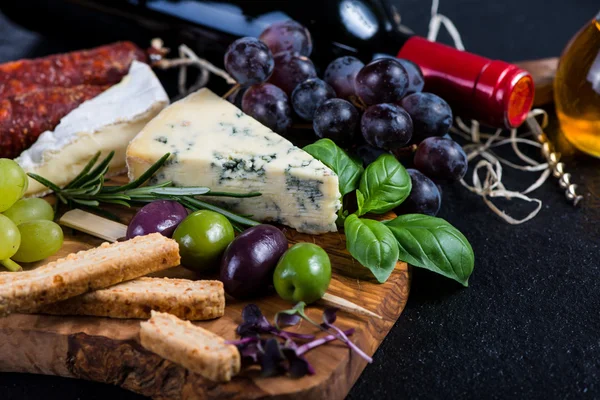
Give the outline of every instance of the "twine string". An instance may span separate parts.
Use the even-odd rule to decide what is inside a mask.
[[[178,81],[178,89],[180,97],[186,95],[207,85],[211,75],[213,74],[222,78],[230,85],[238,84],[227,72],[222,69],[217,67],[208,61],[199,57],[187,46],[183,44],[178,47],[178,58],[170,58],[160,57],[157,61],[153,62],[153,66],[163,69],[179,68]],[[192,85],[188,86],[188,67],[194,67],[199,70],[199,74],[196,80]],[[163,47],[162,41],[155,39],[151,42],[154,51],[165,54],[169,51]]]

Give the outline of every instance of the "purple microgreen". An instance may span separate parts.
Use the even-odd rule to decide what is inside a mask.
[[[294,349],[294,350],[298,348],[298,345],[291,339],[289,339],[285,341],[284,346],[286,348]]]
[[[272,327],[259,309],[255,304],[247,304],[242,311],[242,324],[240,324],[236,330],[237,334],[242,337],[255,336],[261,333],[269,333],[272,331]]]
[[[337,338],[345,343],[349,347],[353,350],[361,357],[367,361],[368,363],[372,363],[372,358],[362,351],[358,346],[351,342],[345,333],[339,328],[334,325],[330,324],[326,324],[328,328],[333,329],[337,334]]]
[[[343,342],[360,356],[368,362],[372,364],[372,358],[365,353],[357,346],[348,339],[344,332],[333,324],[336,319],[337,308],[329,308],[325,310],[322,317],[324,322],[321,324],[317,324],[306,316],[304,312],[304,303],[296,305],[298,308],[298,312],[305,319],[318,327],[322,330],[329,333],[333,330],[333,335],[338,339]]]
[[[312,340],[316,337],[315,336],[310,334],[303,334],[292,332],[284,331],[280,331],[278,332],[273,332],[271,333],[275,335],[285,339],[293,339],[293,338],[301,340]]]
[[[264,352],[259,356],[261,367],[261,372],[264,377],[274,376],[286,371],[282,364],[285,359],[280,348],[280,345],[276,338],[271,338],[266,341],[264,348]]]
[[[324,310],[323,315],[323,322],[330,325],[333,324],[336,320],[336,314],[339,309],[340,308],[328,308]]]
[[[248,337],[258,337],[260,333],[269,333],[269,329],[265,330],[258,326],[252,323],[242,323],[237,327],[236,332],[239,336],[243,338]]]
[[[315,374],[314,368],[310,365],[306,359],[297,353],[294,349],[288,348],[283,348],[282,351],[288,362],[288,371],[290,375],[294,378],[299,378],[304,376],[308,374],[311,375]]]
[[[257,305],[253,304],[247,304],[242,311],[242,318],[244,323],[251,323],[264,328],[264,329],[268,329],[270,325],[268,321],[264,316]]]
[[[263,315],[259,308],[256,304],[248,304],[243,308],[242,313],[242,320],[245,322],[255,322],[259,320]]]
[[[241,360],[244,365],[250,365],[258,363],[258,358],[261,351],[260,348],[260,341],[252,342],[237,346],[239,353],[240,351]]]
[[[338,339],[337,335],[330,334],[330,335],[319,338],[312,341],[304,344],[296,348],[296,352],[299,356],[319,346],[331,341]],[[352,335],[356,331],[352,328],[343,332],[348,336]]]
[[[260,364],[263,376],[271,376],[287,372],[291,377],[299,377],[315,373],[313,368],[304,357],[305,353],[319,346],[334,340],[339,340],[369,362],[373,362],[371,358],[347,338],[354,333],[354,328],[343,331],[334,325],[338,308],[329,308],[324,311],[322,317],[323,323],[318,324],[306,315],[304,302],[300,302],[291,309],[278,312],[274,319],[275,326],[271,325],[256,305],[250,304],[245,307],[242,312],[242,322],[236,330],[242,339],[228,341],[226,342],[237,346],[244,364]],[[317,339],[314,335],[291,332],[281,330],[278,326],[292,326],[298,324],[302,318],[329,335]],[[298,340],[308,341],[300,345],[296,341]]]
[[[318,324],[307,316],[305,312],[305,308],[306,304],[305,302],[301,301],[294,306],[292,310],[295,310],[297,314],[303,318],[303,319],[319,328],[319,324]]]
[[[301,318],[294,309],[286,310],[278,312],[275,316],[274,320],[276,328],[281,330],[282,327],[291,326],[297,325],[301,320]]]

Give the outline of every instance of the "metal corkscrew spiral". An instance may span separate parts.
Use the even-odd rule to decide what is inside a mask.
[[[565,171],[565,164],[560,161],[561,154],[555,151],[554,147],[538,122],[533,115],[527,118],[526,122],[530,129],[534,134],[536,138],[542,145],[542,154],[548,163],[554,177],[558,179],[559,185],[561,188],[565,190],[565,196],[575,207],[583,198],[583,196],[577,193],[577,185],[572,183],[571,182],[571,174],[566,172]]]

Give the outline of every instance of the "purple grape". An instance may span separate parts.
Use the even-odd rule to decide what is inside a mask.
[[[426,176],[417,170],[413,169],[407,169],[411,179],[412,187],[410,194],[401,205],[394,210],[397,215],[415,213],[436,216],[439,211],[441,204],[441,194],[436,184]]]
[[[407,144],[412,137],[413,125],[409,114],[398,105],[385,103],[373,105],[367,108],[363,114],[361,120],[361,131],[366,143],[372,146],[388,150],[395,150]]]
[[[422,93],[415,93],[403,98],[399,104],[410,114],[413,121],[414,129],[414,135],[416,139],[423,139],[433,136],[441,136],[447,133],[452,124],[453,118],[452,111],[448,103],[438,96],[431,93],[424,92]]]
[[[227,49],[224,59],[224,66],[227,71],[240,85],[247,86],[263,82],[267,80],[273,72],[274,66],[274,61],[273,56],[267,45],[255,38],[249,37],[243,37],[233,42]]]
[[[387,151],[376,147],[371,146],[367,144],[364,144],[357,147],[353,152],[362,160],[364,168],[373,162],[380,156],[383,154],[391,154]]]
[[[415,63],[409,60],[397,58],[399,59],[395,59],[405,68],[408,76],[408,88],[406,94],[407,95],[415,93],[422,92],[424,85],[424,77],[421,68]]]
[[[317,77],[314,65],[310,59],[301,55],[287,52],[285,53],[280,53],[274,57],[275,65],[272,75],[269,79],[269,83],[276,85],[289,95],[290,95],[296,86],[307,79]]]
[[[371,62],[361,69],[356,76],[356,94],[368,105],[383,103],[391,103],[398,102],[405,94],[408,88],[408,75],[406,69],[396,60],[388,58],[382,58]]]
[[[259,38],[262,41],[269,47],[272,53],[276,55],[282,52],[294,52],[304,56],[310,56],[312,49],[312,41],[310,33],[304,26],[293,20],[286,20],[273,23],[262,32]]]
[[[432,179],[454,181],[462,179],[466,173],[468,168],[467,156],[461,146],[453,140],[439,137],[429,137],[422,141],[418,147],[414,157],[414,166],[421,172]]]
[[[331,62],[326,69],[324,75],[324,80],[333,87],[338,97],[347,99],[351,96],[355,95],[355,80],[358,73],[365,65],[357,58],[350,56],[345,56],[336,59]]]
[[[287,95],[279,88],[271,84],[265,83],[252,86],[244,93],[242,100],[242,110],[257,120],[277,133],[284,134],[292,124],[291,111]]]
[[[387,54],[380,53],[376,53],[371,60],[375,60],[384,58],[393,59],[397,61],[406,69],[408,76],[409,85],[407,90],[406,95],[423,91],[424,83],[424,77],[421,68],[417,64],[412,61],[405,59],[397,58],[394,56]]]
[[[318,107],[314,115],[313,127],[318,137],[323,138],[328,138],[340,145],[348,144],[352,141],[355,134],[357,125],[359,120],[359,114],[356,108],[348,101],[336,98],[327,100]]]
[[[302,118],[308,121],[312,121],[316,110],[324,101],[336,97],[336,93],[327,83],[320,79],[316,78],[311,78],[299,84],[292,92],[291,99],[292,106],[296,113]]]

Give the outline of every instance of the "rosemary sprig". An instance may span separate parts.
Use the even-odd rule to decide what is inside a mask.
[[[178,200],[179,202],[187,208],[194,210],[204,209],[214,211],[220,213],[229,219],[233,221],[242,225],[249,226],[255,226],[260,224],[259,222],[255,221],[243,216],[238,215],[211,204],[205,202],[188,196],[184,196]]]
[[[113,204],[130,207],[134,204],[147,203],[157,200],[176,200],[185,207],[194,211],[201,209],[208,209],[219,213],[227,217],[233,223],[236,230],[242,230],[240,226],[254,226],[260,223],[245,216],[241,216],[224,209],[197,199],[195,197],[204,195],[242,198],[261,196],[258,192],[245,193],[213,192],[207,187],[174,187],[170,181],[155,185],[143,186],[164,164],[169,157],[170,153],[165,154],[143,174],[137,179],[127,184],[120,186],[105,186],[105,176],[109,169],[109,164],[114,155],[113,151],[96,166],[101,153],[99,151],[74,179],[63,188],[48,180],[36,174],[28,173],[30,177],[53,191],[57,198],[56,207],[60,202],[69,208],[82,207],[101,213],[105,212],[100,208],[100,204]]]

